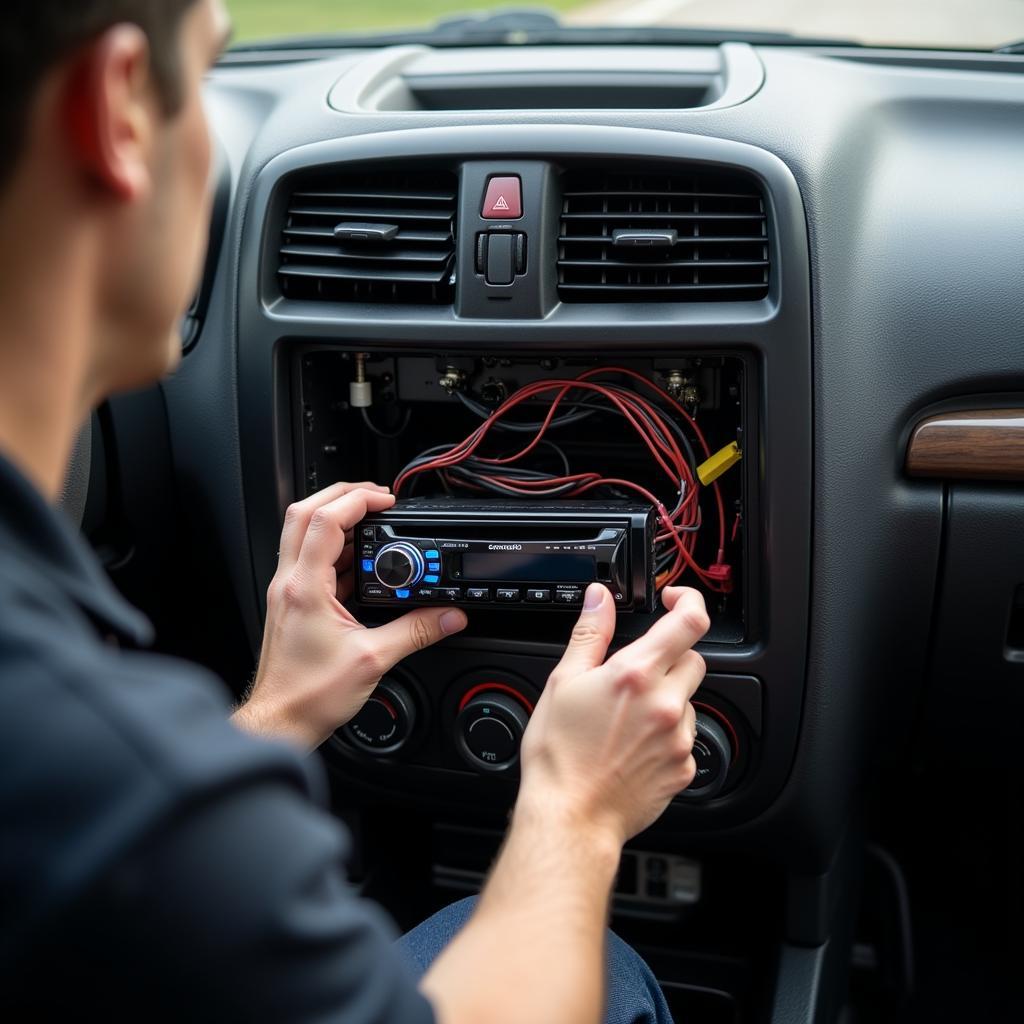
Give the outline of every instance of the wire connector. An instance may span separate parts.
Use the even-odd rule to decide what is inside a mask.
[[[734,585],[733,576],[733,569],[731,565],[720,562],[716,562],[710,566],[704,571],[709,580],[717,584],[716,589],[723,593],[731,593]]]
[[[729,469],[741,460],[742,452],[738,444],[734,441],[727,445],[711,456],[707,460],[697,467],[697,476],[703,486],[708,486],[716,480]]]
[[[366,354],[358,353],[355,357],[355,379],[349,383],[349,402],[352,408],[365,409],[369,408],[373,405],[372,384],[366,377]]]

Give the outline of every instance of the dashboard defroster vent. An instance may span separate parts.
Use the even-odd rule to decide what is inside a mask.
[[[340,174],[322,173],[301,182],[302,189],[291,194],[283,229],[278,273],[283,293],[288,298],[341,302],[449,304],[453,301],[457,178],[448,171],[388,170]]]
[[[727,301],[759,299],[767,294],[770,266],[765,202],[759,185],[743,174],[702,167],[692,171],[571,170],[564,175],[558,254],[558,289],[563,302],[690,301]]]

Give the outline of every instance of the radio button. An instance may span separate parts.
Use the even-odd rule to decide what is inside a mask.
[[[465,595],[467,600],[478,601],[490,601],[490,590],[486,588],[471,587],[466,589]]]
[[[361,536],[365,539],[372,541],[375,535],[374,527],[372,526],[363,526],[361,529]]]
[[[584,593],[583,588],[572,586],[570,587],[557,587],[554,596],[556,603],[569,604],[577,604],[582,602]]]
[[[521,592],[519,588],[498,588],[496,591],[496,600],[500,602],[518,602],[521,598]]]
[[[367,598],[382,598],[390,596],[390,592],[383,586],[379,584],[365,584],[362,589],[363,596]]]
[[[426,601],[433,600],[435,596],[435,592],[434,588],[428,587],[422,587],[416,589],[413,593],[414,598],[417,600]]]
[[[436,549],[431,548],[423,552],[425,558],[428,559],[436,560],[440,558],[440,552]]]
[[[551,589],[530,588],[526,590],[526,601],[536,603],[551,602]]]
[[[405,542],[396,542],[384,546],[377,555],[374,561],[374,570],[378,580],[381,584],[394,590],[407,589],[420,581],[424,570],[423,558],[418,549]]]
[[[430,575],[424,575],[424,582],[430,584],[437,584],[441,581],[439,575],[434,574]]]
[[[427,565],[427,569],[432,572],[439,572],[441,568],[441,562],[429,562]]]
[[[461,588],[455,587],[450,588],[434,588],[433,595],[436,600],[457,601],[462,599],[462,592]]]
[[[362,569],[364,572],[371,573],[374,571],[374,560],[371,558],[364,558],[362,561]]]

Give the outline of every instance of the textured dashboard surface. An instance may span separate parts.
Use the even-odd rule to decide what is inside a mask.
[[[907,433],[922,408],[954,395],[1024,389],[1021,326],[1024,321],[1024,189],[1019,188],[1024,156],[1024,75],[855,63],[827,53],[775,47],[759,51],[766,81],[750,101],[724,110],[667,111],[339,113],[325,98],[362,54],[274,68],[223,68],[212,76],[208,89],[214,127],[230,157],[236,195],[204,336],[166,391],[178,472],[203,500],[196,523],[227,555],[252,638],[257,638],[260,600],[246,530],[237,411],[238,321],[237,294],[243,224],[255,178],[269,161],[296,146],[427,126],[492,125],[611,125],[715,137],[760,146],[786,163],[800,188],[806,217],[813,317],[814,487],[808,664],[798,752],[785,792],[764,817],[734,834],[777,842],[808,873],[825,868],[845,824],[871,742],[904,740],[896,727],[917,695],[925,670],[940,546],[942,489],[936,482],[907,482],[900,469]]]

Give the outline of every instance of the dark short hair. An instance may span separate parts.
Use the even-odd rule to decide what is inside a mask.
[[[0,0],[4,8],[0,18],[0,184],[4,181],[16,164],[25,140],[28,110],[43,79],[49,70],[74,50],[114,25],[121,23],[135,23],[148,35],[151,51],[151,73],[158,96],[169,116],[176,112],[182,101],[179,37],[182,15],[196,0]]]

